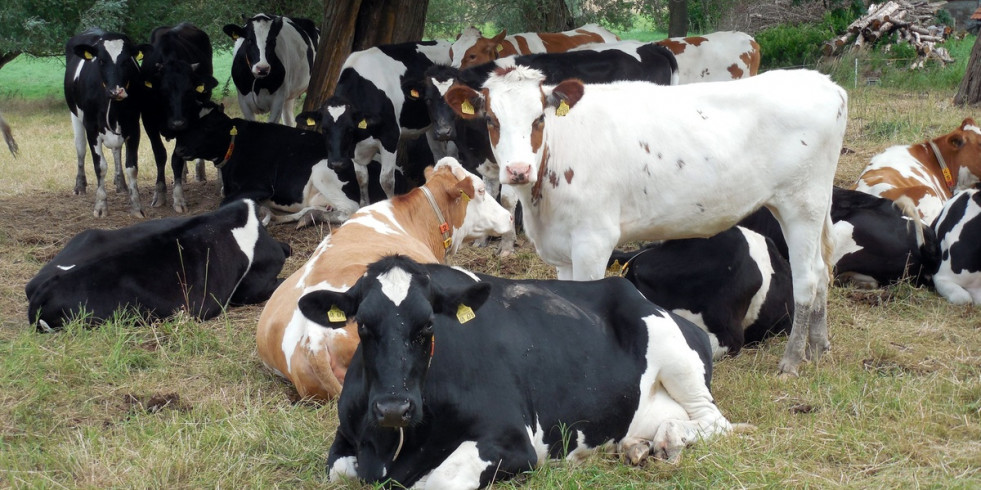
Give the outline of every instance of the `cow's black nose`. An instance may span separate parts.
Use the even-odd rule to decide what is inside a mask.
[[[435,131],[435,135],[437,140],[442,141],[448,141],[453,139],[455,135],[452,127],[438,127]]]
[[[178,119],[176,120],[170,120],[169,125],[170,129],[176,131],[183,130],[187,126],[187,122],[183,119]]]
[[[405,400],[388,400],[375,402],[374,409],[377,422],[380,426],[394,428],[406,426],[411,416],[412,402]]]

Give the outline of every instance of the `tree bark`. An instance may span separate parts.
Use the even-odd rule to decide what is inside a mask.
[[[324,14],[317,54],[303,107],[304,111],[318,109],[334,91],[344,62],[351,53],[379,45],[421,40],[425,25],[425,14],[430,0],[324,0]]]
[[[974,43],[964,76],[960,84],[957,92],[954,98],[954,103],[961,106],[966,105],[977,105],[981,99],[981,35]]]
[[[668,7],[669,15],[668,37],[683,37],[687,35],[689,21],[687,0],[669,0]]]

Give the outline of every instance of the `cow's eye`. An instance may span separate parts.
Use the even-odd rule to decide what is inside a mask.
[[[495,119],[491,118],[487,118],[486,121],[488,128],[498,129],[499,128],[499,124]]]
[[[534,121],[533,126],[537,129],[541,129],[544,125],[544,118],[545,118],[544,114],[542,114]]]

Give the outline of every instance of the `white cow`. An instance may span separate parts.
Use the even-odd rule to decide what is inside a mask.
[[[734,80],[757,75],[761,59],[760,46],[750,34],[737,31],[720,31],[698,36],[668,38],[655,43],[672,50],[678,63],[679,77],[679,84]]]
[[[588,280],[602,278],[607,258],[618,243],[634,240],[673,239],[715,235],[760,207],[767,206],[781,223],[790,250],[796,312],[789,344],[779,367],[783,373],[795,374],[806,353],[815,358],[830,346],[827,336],[826,302],[832,247],[830,208],[833,179],[847,120],[847,93],[824,75],[808,70],[776,71],[739,81],[663,87],[634,81],[589,86],[569,79],[554,87],[544,85],[542,72],[524,67],[499,70],[484,83],[482,93],[460,84],[450,89],[444,98],[464,118],[486,116],[492,147],[501,169],[501,183],[513,185],[523,206],[525,229],[542,259],[556,267],[560,279]]]

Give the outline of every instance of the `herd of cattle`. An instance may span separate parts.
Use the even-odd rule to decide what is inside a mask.
[[[77,236],[28,283],[29,321],[43,331],[58,330],[73,318],[96,324],[127,308],[159,318],[183,311],[205,320],[232,306],[266,302],[257,325],[257,352],[266,366],[291,382],[302,397],[338,400],[340,424],[327,461],[331,476],[441,488],[474,488],[524,471],[550,458],[578,458],[597,448],[612,448],[636,465],[649,457],[675,461],[686,444],[742,427],[725,420],[709,392],[713,361],[778,332],[790,333],[779,371],[788,375],[829,348],[826,313],[829,276],[869,287],[911,278],[956,303],[981,302],[981,193],[981,129],[969,118],[954,132],[914,145],[893,147],[872,159],[853,191],[832,186],[847,122],[847,93],[823,75],[810,70],[776,70],[757,75],[761,51],[751,36],[733,31],[650,43],[623,41],[596,24],[565,32],[486,37],[470,27],[453,42],[431,41],[380,46],[349,55],[333,94],[319,110],[292,116],[294,102],[308,84],[320,34],[312,21],[260,14],[223,29],[236,42],[231,72],[244,118],[231,118],[210,98],[215,85],[209,35],[189,24],[157,28],[146,45],[120,34],[91,29],[68,40],[65,88],[79,158],[75,194],[87,191],[83,162],[88,146],[98,178],[94,216],[107,215],[104,146],[114,153],[116,190],[130,194],[132,215],[144,217],[136,179],[141,118],[158,168],[153,207],[166,202],[166,150],[160,138],[174,139],[172,206],[180,214],[188,209],[182,186],[187,160],[211,160],[221,172],[223,206],[204,215],[153,220],[115,231],[90,230]],[[439,265],[463,244],[502,234],[501,254],[514,250],[514,209],[520,203],[525,232],[544,262],[556,267],[558,280],[508,280]],[[339,223],[301,267],[284,280],[278,278],[291,248],[268,235],[266,223]],[[635,240],[656,240],[637,252],[618,252],[615,246]],[[603,278],[611,265],[623,276]]]

